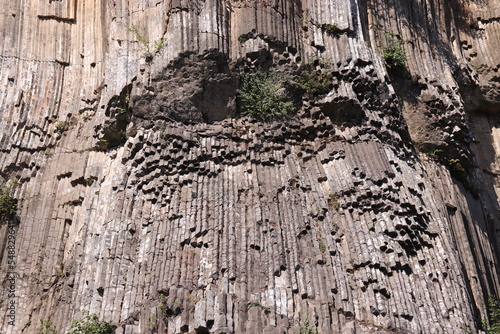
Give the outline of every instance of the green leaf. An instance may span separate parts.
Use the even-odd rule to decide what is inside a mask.
[[[276,73],[269,73],[260,71],[254,74],[243,74],[241,82],[241,87],[237,92],[242,104],[242,115],[248,116],[263,120],[284,116],[294,111],[294,106],[286,92],[285,85],[287,78]]]

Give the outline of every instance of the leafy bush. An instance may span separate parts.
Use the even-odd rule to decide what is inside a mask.
[[[135,35],[138,41],[143,47],[138,50],[143,52],[147,62],[151,62],[154,56],[160,52],[164,48],[166,40],[165,38],[161,38],[155,41],[151,44],[149,40],[142,35],[140,33],[138,29],[135,25],[130,26],[132,27],[126,26],[127,29]]]
[[[40,334],[57,334],[58,332],[55,326],[50,319],[44,320],[40,320],[41,322],[41,327],[39,332],[37,333]]]
[[[277,117],[284,116],[294,111],[294,107],[286,91],[285,85],[287,78],[279,74],[260,71],[254,74],[244,74],[242,77],[242,83],[241,88],[237,91],[242,104],[242,114],[264,120]]]
[[[313,325],[310,324],[307,320],[300,324],[300,325],[298,329],[294,331],[294,334],[318,334]]]
[[[165,38],[161,38],[159,39],[154,41],[153,44],[153,48],[152,52],[155,56],[157,54],[164,48],[166,39]]]
[[[333,24],[323,24],[319,27],[328,34],[336,37],[340,36],[343,32],[343,30],[342,30],[335,25]]]
[[[436,149],[427,153],[433,160],[437,161],[448,168],[451,174],[463,182],[467,179],[467,171],[462,165],[459,159],[456,159],[447,157],[445,152],[441,149]]]
[[[497,299],[493,296],[489,296],[488,301],[488,308],[490,319],[490,326],[487,326],[487,322],[485,319],[482,324],[483,330],[488,334],[500,334],[500,304]]]
[[[70,329],[65,334],[114,334],[114,328],[109,322],[101,321],[97,318],[99,317],[95,314],[91,314],[91,315],[87,312],[83,312],[83,318],[81,319],[73,320]]]
[[[17,211],[17,199],[16,199],[10,195],[10,189],[5,185],[1,185],[0,188],[0,219],[6,219],[13,218],[15,215]]]
[[[327,94],[330,90],[332,86],[332,82],[333,76],[330,70],[330,65],[322,63],[320,59],[316,59],[311,61],[303,67],[295,84],[297,88],[304,91],[309,94],[314,95],[318,95]]]
[[[382,48],[382,55],[388,69],[400,69],[404,67],[406,63],[406,55],[403,46],[404,42],[400,38],[394,34],[390,32],[386,31],[385,35],[387,43],[387,46]]]

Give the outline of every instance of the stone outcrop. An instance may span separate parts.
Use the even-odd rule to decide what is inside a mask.
[[[49,318],[60,334],[87,310],[117,327],[116,333],[292,333],[307,323],[319,333],[480,333],[482,319],[488,319],[488,296],[499,296],[497,228],[499,223],[498,146],[500,5],[497,0],[404,2],[398,1],[280,1],[178,0],[14,1],[0,0],[0,175],[18,201],[17,219],[1,224],[0,332],[37,334]],[[261,69],[287,74],[297,113],[289,118],[262,122],[240,116],[237,95],[241,74]],[[305,65],[320,59],[332,79],[327,95],[303,95],[292,85]],[[404,68],[388,69],[382,55],[388,41],[385,31],[400,39],[407,57]]]

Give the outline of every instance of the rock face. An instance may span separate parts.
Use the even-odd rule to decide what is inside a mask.
[[[488,297],[500,295],[497,231],[499,227],[500,81],[500,4],[498,0],[354,1],[296,0],[292,1],[178,0],[14,1],[0,0],[0,175],[18,201],[17,218],[0,224],[0,332],[5,333],[39,333],[48,320],[62,333],[86,311],[117,326],[116,333],[291,333],[306,325],[320,333],[478,333],[488,314]],[[263,122],[240,117],[237,94],[241,73],[270,69],[296,79],[304,65],[316,61],[332,76],[328,94],[303,96],[290,85],[298,112],[288,119]],[[389,68],[382,52],[391,42],[389,36],[401,41],[407,58],[404,67]]]

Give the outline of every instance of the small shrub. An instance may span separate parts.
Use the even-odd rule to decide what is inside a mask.
[[[96,148],[98,150],[104,151],[123,145],[127,140],[127,135],[125,130],[120,130],[117,134],[108,136],[105,138],[100,139]]]
[[[0,188],[0,218],[2,222],[6,219],[10,219],[14,217],[17,211],[17,199],[16,199],[10,195],[10,189],[5,185],[1,185]]]
[[[294,334],[318,334],[313,325],[310,324],[307,320],[300,324],[298,329],[294,331]]]
[[[329,196],[328,201],[329,205],[333,210],[338,211],[340,207],[339,199],[340,197],[338,193],[330,193]]]
[[[297,88],[309,94],[314,95],[318,95],[327,94],[331,90],[332,84],[333,76],[330,70],[330,65],[321,63],[320,59],[315,59],[304,66],[300,72],[299,76],[295,84]]]
[[[97,149],[100,150],[106,151],[107,150],[111,147],[109,147],[110,145],[109,140],[105,139],[100,139],[98,143],[98,145]]]
[[[135,35],[138,41],[143,46],[138,50],[143,52],[143,55],[148,63],[152,61],[153,57],[160,52],[164,48],[166,40],[165,38],[161,38],[155,41],[151,44],[149,40],[140,34],[138,28],[134,25],[130,26],[126,26],[127,29]]]
[[[473,185],[469,181],[467,177],[467,170],[464,168],[459,159],[448,158],[444,150],[436,149],[429,152],[428,151],[428,155],[434,160],[438,162],[447,167],[451,174],[464,184],[464,186],[474,194],[479,190],[473,190]]]
[[[67,122],[63,121],[57,121],[55,125],[56,131],[61,132],[63,132],[69,129],[69,124]]]
[[[116,108],[118,113],[119,114],[123,114],[127,113],[127,108],[123,107],[118,107]]]
[[[238,37],[238,42],[239,40],[240,44],[242,44],[249,40],[251,37],[251,35],[249,34],[243,34]]]
[[[138,28],[134,25],[131,26],[127,26],[126,28],[135,35],[138,41],[147,49],[149,49],[149,41],[143,36],[139,33]]]
[[[40,153],[44,155],[46,155],[44,156],[50,157],[54,155],[53,151],[49,148],[46,148],[45,150]]]
[[[342,30],[335,25],[333,24],[322,24],[320,28],[328,34],[336,37],[340,36],[343,32]]]
[[[150,327],[150,331],[152,332],[156,332],[157,330],[158,322],[158,318],[154,315],[153,314],[148,317],[148,323],[147,321],[146,326]]]
[[[444,151],[440,149],[434,149],[436,150],[429,151],[428,154],[433,160],[439,161],[443,155],[444,153]]]
[[[387,46],[382,48],[382,55],[388,69],[400,69],[405,67],[406,61],[406,55],[403,46],[404,42],[400,38],[394,34],[390,32],[386,31],[385,35],[387,43]]]
[[[157,54],[164,48],[166,39],[165,38],[161,38],[159,39],[154,41],[153,46],[153,54]]]
[[[50,318],[46,320],[40,320],[41,322],[41,327],[38,333],[39,334],[58,334],[58,332],[55,326],[52,322]]]
[[[73,320],[71,326],[65,334],[113,334],[114,330],[113,326],[108,322],[100,321],[95,313],[90,315],[88,312],[83,312],[83,318],[81,319]]]
[[[500,304],[497,299],[493,296],[489,296],[488,301],[488,308],[490,319],[490,326],[487,326],[487,321],[483,321],[483,328],[486,332],[488,334],[500,334]]]
[[[157,310],[161,313],[163,313],[165,310],[165,296],[161,294],[159,296],[159,302],[157,308]]]
[[[276,73],[268,73],[260,71],[254,74],[244,74],[242,77],[242,83],[241,88],[237,91],[242,104],[242,115],[249,116],[262,120],[284,116],[293,112],[294,107],[286,91],[285,84],[287,80],[285,77]]]
[[[321,241],[319,241],[319,248],[321,252],[321,253],[325,253],[327,249],[325,244]]]

